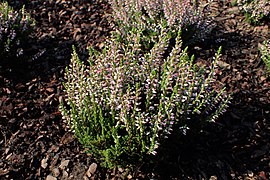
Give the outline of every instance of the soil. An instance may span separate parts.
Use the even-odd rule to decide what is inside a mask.
[[[108,21],[109,5],[105,2],[100,2],[85,0],[77,0],[69,1],[63,0],[49,1],[36,0],[24,1],[11,1],[10,4],[16,9],[21,8],[24,2],[26,9],[36,21],[36,25],[25,50],[26,63],[12,64],[10,68],[0,65],[0,179],[45,179],[49,180],[58,179],[214,179],[270,179],[270,80],[266,73],[266,68],[260,57],[258,47],[266,39],[270,38],[269,30],[270,26],[269,19],[256,26],[247,23],[244,16],[238,8],[231,5],[230,1],[226,0],[222,1],[214,0],[206,6],[209,8],[209,16],[213,17],[216,26],[205,40],[190,48],[195,55],[198,63],[208,63],[220,45],[223,49],[221,58],[218,63],[221,71],[218,71],[219,79],[233,95],[229,108],[215,123],[208,124],[197,134],[188,133],[173,142],[164,145],[168,151],[162,151],[153,162],[146,163],[133,170],[119,168],[111,171],[100,167],[93,157],[86,153],[73,134],[66,129],[66,124],[62,121],[60,112],[58,111],[59,99],[63,93],[62,81],[64,69],[69,64],[73,44],[83,60],[87,58],[87,46],[91,45],[97,48],[102,48],[104,39],[110,34],[111,28]]]

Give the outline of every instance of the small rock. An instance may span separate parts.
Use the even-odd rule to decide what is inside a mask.
[[[68,174],[67,171],[63,170],[63,176],[62,177],[63,179],[68,178]]]
[[[132,176],[130,174],[126,177],[129,179],[132,179]]]
[[[56,180],[58,179],[52,176],[53,175],[48,175],[46,178],[46,180]]]
[[[97,168],[97,164],[96,163],[92,163],[89,168],[89,170],[88,168],[89,173],[94,174],[95,173]]]
[[[60,174],[60,172],[58,168],[54,168],[52,171],[52,172],[54,176],[54,177],[58,177]]]
[[[255,174],[251,171],[248,171],[247,173],[248,177],[253,177],[254,175]]]
[[[90,178],[92,175],[93,174],[95,173],[97,168],[97,164],[96,163],[92,163],[89,167],[86,173],[86,175]]]
[[[211,176],[209,180],[217,180],[217,176]]]
[[[70,161],[71,160],[62,160],[60,166],[58,167],[62,170],[65,169],[66,165],[67,167],[68,165]]]
[[[44,169],[46,169],[47,165],[48,166],[47,162],[47,158],[43,159],[42,159],[41,163],[41,167]]]

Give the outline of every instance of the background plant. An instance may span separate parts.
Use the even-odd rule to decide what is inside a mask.
[[[156,154],[157,149],[164,139],[168,138],[172,130],[188,129],[187,124],[195,118],[197,122],[203,122],[214,121],[226,108],[228,100],[225,89],[214,89],[216,61],[219,57],[220,49],[214,59],[210,68],[196,66],[193,62],[194,58],[187,55],[187,49],[182,50],[181,31],[178,31],[173,49],[168,53],[166,52],[170,42],[171,36],[170,30],[162,23],[158,26],[160,33],[152,48],[147,52],[142,52],[141,35],[144,29],[134,28],[132,32],[126,35],[126,43],[122,43],[121,34],[114,33],[101,54],[90,48],[89,68],[80,61],[74,49],[70,65],[66,70],[64,87],[66,95],[60,106],[63,117],[69,123],[70,129],[74,131],[79,140],[101,163],[105,167],[111,168],[117,165],[124,165],[142,161],[146,156]]]
[[[161,22],[170,28],[172,32],[175,32],[174,39],[177,35],[177,31],[182,29],[182,35],[183,43],[186,45],[192,44],[198,41],[202,41],[212,30],[215,24],[212,20],[204,15],[203,9],[200,5],[200,1],[186,0],[132,0],[128,1],[122,0],[108,0],[112,7],[113,13],[112,12],[113,21],[116,22],[116,29],[120,30],[123,36],[128,33],[134,28],[143,29],[143,34],[142,42],[148,49],[152,47],[158,36],[161,33],[157,27],[158,27]]]
[[[268,0],[238,0],[237,3],[245,13],[247,20],[252,23],[257,24],[264,18],[269,18],[270,16],[270,1]]]
[[[269,73],[270,73],[270,42],[269,40],[265,40],[262,45],[259,49],[261,53],[261,58],[264,62],[266,66]]]
[[[0,2],[0,55],[4,57],[17,56],[22,55],[23,51],[23,47],[22,46],[23,42],[29,33],[33,23],[28,13],[26,13],[24,7],[18,11],[16,11],[11,7],[9,6],[7,2]]]

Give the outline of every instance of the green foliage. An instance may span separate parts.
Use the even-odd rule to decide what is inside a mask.
[[[121,32],[122,36],[124,36],[134,29],[142,29],[141,38],[147,49],[152,48],[154,43],[157,39],[161,32],[160,33],[159,25],[167,26],[173,32],[172,41],[177,35],[177,31],[181,30],[183,34],[181,34],[184,46],[188,45],[193,44],[199,41],[203,41],[206,36],[211,32],[215,25],[215,24],[211,19],[204,15],[202,7],[199,6],[201,1],[185,0],[166,0],[162,1],[152,0],[147,1],[141,0],[132,0],[128,1],[116,0],[108,0],[113,10],[112,17],[117,29]]]
[[[261,53],[261,57],[265,64],[269,73],[270,73],[270,42],[269,40],[265,40],[267,41],[264,41],[262,46],[259,48],[261,49],[259,49]]]
[[[260,23],[262,19],[267,18],[269,19],[270,15],[270,1],[266,0],[238,0],[237,3],[239,6],[243,11],[248,22],[256,25]]]
[[[96,157],[103,167],[111,168],[118,166],[135,165],[156,154],[158,148],[170,135],[174,131],[182,132],[190,128],[190,123],[204,123],[215,120],[226,109],[229,98],[226,93],[225,89],[214,88],[216,65],[221,49],[219,49],[210,67],[198,67],[193,62],[195,57],[188,57],[187,48],[183,49],[182,36],[189,40],[194,36],[182,35],[183,32],[201,32],[204,23],[201,18],[201,13],[195,1],[170,0],[162,1],[151,0],[147,3],[141,0],[135,1],[110,0],[113,11],[114,22],[116,26],[111,38],[107,41],[102,53],[90,48],[88,66],[81,62],[74,47],[70,65],[66,69],[64,86],[66,95],[60,105],[60,110],[70,128],[88,151]]]
[[[17,12],[18,11],[13,10],[13,8],[9,6],[7,2],[0,2],[0,56],[5,57],[15,57],[23,54],[23,48],[22,46],[23,42],[29,33],[33,25],[33,21],[31,20],[30,15],[26,13],[24,7]]]
[[[70,128],[91,154],[105,167],[112,168],[119,165],[123,166],[143,161],[146,157],[154,155],[161,142],[170,137],[172,130],[188,129],[187,122],[195,120],[203,123],[215,120],[227,107],[228,98],[224,89],[214,89],[215,73],[216,63],[219,57],[220,48],[214,59],[211,67],[197,67],[193,62],[194,57],[187,56],[187,49],[182,50],[181,31],[178,31],[175,39],[175,44],[171,51],[167,49],[170,44],[171,35],[170,30],[160,24],[158,28],[160,32],[150,50],[142,50],[142,29],[136,28],[125,36],[125,44],[121,38],[121,34],[114,33],[101,53],[89,48],[89,68],[80,61],[74,48],[70,65],[66,70],[65,77],[65,97],[60,106],[63,117],[68,123]]]

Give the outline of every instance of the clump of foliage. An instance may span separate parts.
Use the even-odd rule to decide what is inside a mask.
[[[261,54],[261,57],[265,64],[269,73],[270,73],[270,42],[269,40],[265,40],[259,50],[260,50]]]
[[[174,32],[181,30],[183,43],[186,45],[194,44],[198,41],[203,41],[206,36],[210,33],[215,26],[215,23],[209,18],[205,16],[203,10],[205,9],[200,5],[200,1],[186,0],[131,0],[127,1],[121,0],[109,0],[113,11],[112,14],[114,22],[118,25],[116,29],[120,30],[123,35],[127,34],[134,28],[138,28],[143,29],[143,34],[141,35],[145,37],[141,39],[148,50],[149,50],[157,39],[160,33],[159,28],[157,28],[161,22],[168,27]],[[177,32],[171,37],[175,38],[177,36]]]
[[[27,12],[26,14],[24,7],[18,11],[16,11],[10,6],[9,6],[7,2],[0,2],[0,56],[5,57],[15,56],[15,57],[23,54],[23,51],[22,44],[25,38],[29,33],[30,30],[33,25],[33,20],[31,20],[30,16]]]
[[[60,106],[60,110],[64,118],[69,124],[70,129],[75,133],[81,143],[100,161],[102,166],[110,168],[119,165],[125,165],[140,161],[150,155],[155,155],[158,147],[166,138],[170,138],[171,132],[189,128],[186,123],[195,119],[199,122],[214,121],[227,107],[228,98],[225,89],[215,89],[213,85],[215,78],[215,70],[220,51],[215,56],[211,67],[197,67],[193,62],[194,57],[189,57],[186,49],[182,49],[181,31],[178,31],[175,40],[175,44],[171,51],[166,55],[172,34],[169,29],[161,25],[157,27],[160,32],[152,48],[148,51],[142,51],[141,39],[144,28],[134,28],[132,32],[126,35],[126,42],[122,44],[121,35],[115,32],[101,53],[90,48],[89,67],[82,63],[74,50],[72,56],[70,66],[66,69],[64,86],[66,95]]]
[[[237,3],[242,9],[245,13],[246,17],[248,21],[254,24],[258,24],[263,18],[269,18],[270,16],[270,1],[268,0],[238,0]]]

